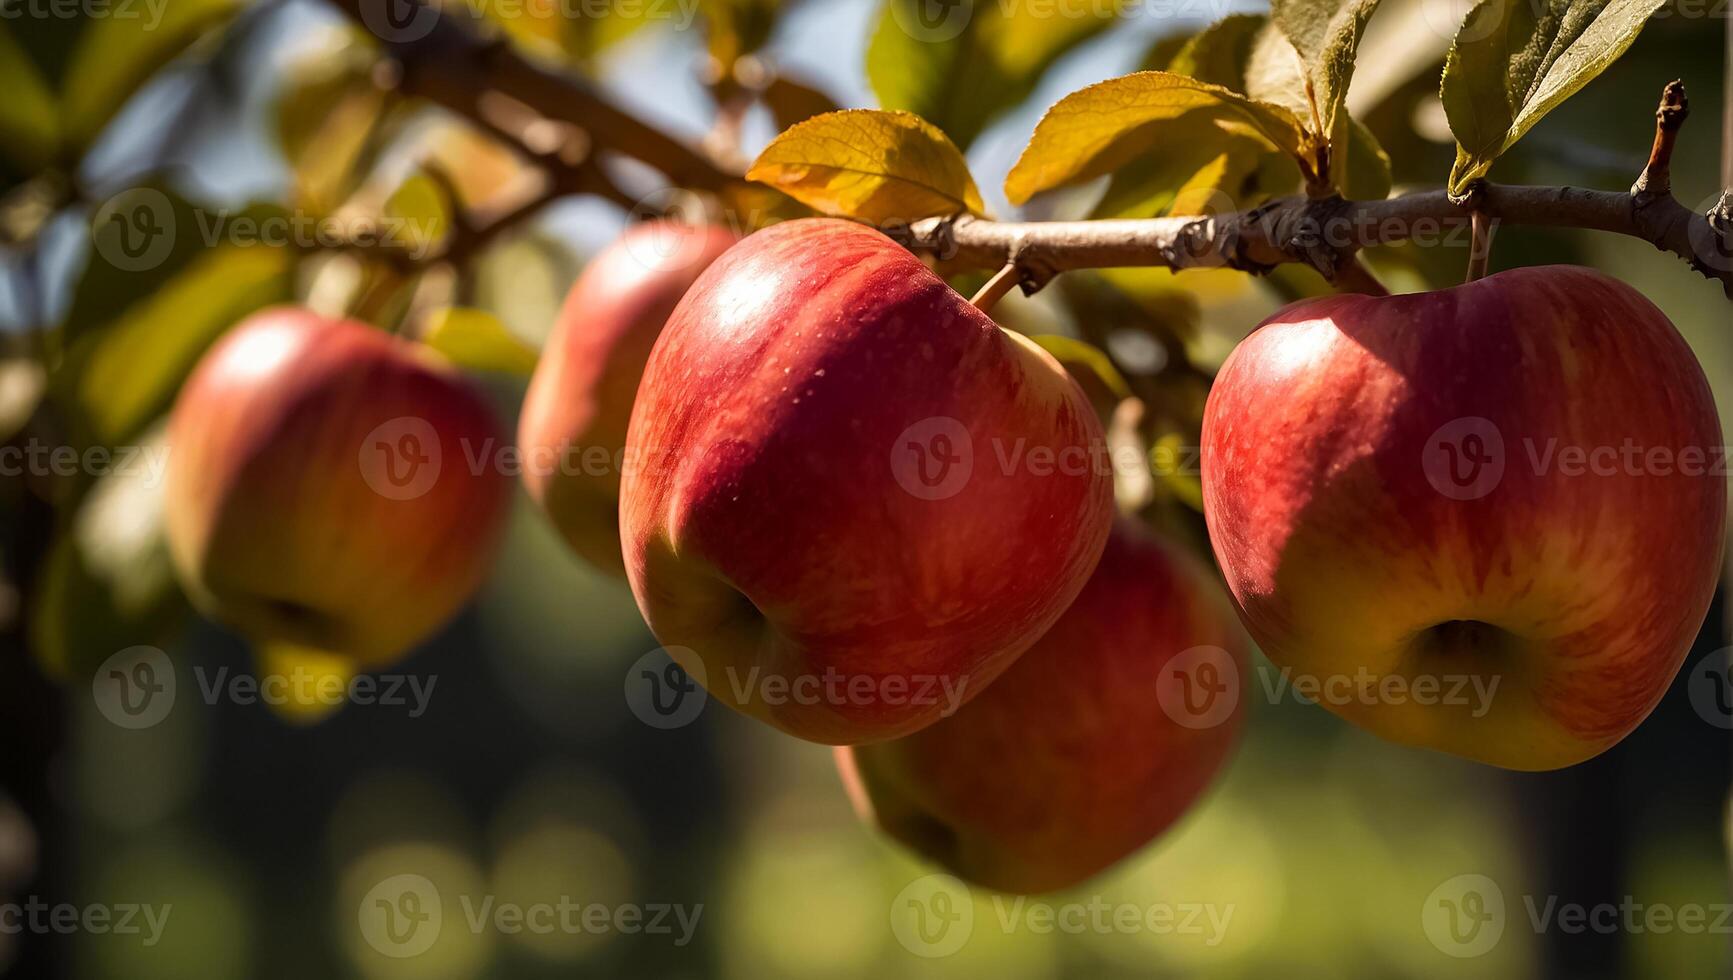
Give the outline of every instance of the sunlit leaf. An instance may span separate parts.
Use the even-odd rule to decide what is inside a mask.
[[[79,149],[87,146],[155,71],[182,53],[207,30],[229,18],[241,5],[241,0],[178,0],[168,3],[128,6],[132,16],[119,16],[122,6],[115,6],[116,15],[92,19],[80,37],[65,75],[62,91],[62,120],[70,143]]]
[[[386,96],[373,83],[370,73],[372,56],[352,34],[334,34],[333,44],[297,60],[286,71],[275,108],[275,130],[278,146],[292,174],[294,200],[297,204],[321,215],[332,213],[359,183],[362,157],[368,135],[386,105]]]
[[[1346,98],[1354,70],[1358,46],[1366,24],[1379,5],[1379,0],[1271,0],[1271,19],[1297,51],[1303,67],[1305,96],[1313,111],[1311,116],[1303,116],[1313,127],[1317,136],[1327,137],[1335,132],[1337,116]]]
[[[1652,14],[1662,7],[1666,0],[1548,0],[1543,4],[1483,0],[1469,12],[1450,51],[1443,76],[1442,96],[1448,119],[1460,146],[1450,179],[1450,192],[1461,195],[1471,182],[1486,175],[1494,161],[1550,111],[1596,77],[1629,48]]]
[[[129,439],[166,408],[198,357],[223,331],[251,311],[288,299],[293,255],[288,249],[225,243],[206,250],[111,322],[80,336],[50,382],[59,402],[76,417],[86,441],[115,446]]]
[[[1337,106],[1329,132],[1330,185],[1345,197],[1379,199],[1388,196],[1391,185],[1390,163],[1373,134]],[[1303,58],[1278,27],[1269,24],[1255,37],[1246,69],[1245,90],[1253,97],[1286,107],[1302,120],[1310,120],[1312,107]],[[1308,141],[1320,155],[1323,149],[1308,133]]]
[[[1167,152],[1174,144],[1178,122],[1189,117],[1206,119],[1226,134],[1255,138],[1269,148],[1300,156],[1302,136],[1299,120],[1285,108],[1253,100],[1219,86],[1169,72],[1141,72],[1095,84],[1065,97],[1046,114],[1005,182],[1006,195],[1014,203],[1022,203],[1037,193],[1111,173],[1145,153]]]
[[[538,355],[507,328],[499,318],[485,311],[471,308],[447,308],[431,313],[421,341],[465,370],[527,376],[535,371]]]
[[[1268,152],[1267,146],[1257,139],[1222,133],[1210,119],[1184,119],[1175,124],[1166,152],[1151,152],[1116,170],[1102,198],[1090,215],[1094,218],[1131,218],[1241,210],[1261,204],[1263,194],[1246,184]]]
[[[382,230],[388,240],[413,252],[424,253],[443,240],[450,222],[450,213],[453,205],[440,185],[426,174],[416,173],[406,180],[385,200]]]
[[[883,108],[914,112],[938,126],[960,146],[968,147],[991,120],[1025,100],[1052,63],[1113,24],[1113,4],[1100,4],[1060,17],[1053,8],[1036,3],[1001,3],[994,0],[952,0],[943,4],[924,0],[885,0],[867,54],[867,76]]]
[[[821,212],[878,223],[905,222],[933,216],[986,212],[963,155],[940,130],[910,113],[869,110],[846,110],[813,118],[782,133],[760,155],[746,176],[778,189]]]

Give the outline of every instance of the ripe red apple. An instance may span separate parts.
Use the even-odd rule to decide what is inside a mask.
[[[806,218],[756,233],[718,259],[681,301],[651,355],[631,418],[621,504],[621,530],[628,580],[649,625],[675,658],[720,700],[802,738],[843,745],[904,735],[933,722],[982,689],[1053,623],[1077,594],[1099,556],[1112,519],[1111,475],[1099,422],[1081,390],[1044,350],[996,326],[905,250],[875,230],[840,220]]]
[[[598,568],[623,576],[618,527],[621,458],[634,399],[652,347],[679,300],[708,265],[740,238],[728,229],[662,220],[634,225],[589,264],[570,291],[529,386],[520,417],[518,434],[526,488],[576,553]]]
[[[1296,304],[1257,328],[1228,359],[1209,397],[1203,429],[1202,470],[1205,510],[1216,555],[1251,633],[1276,664],[1312,678],[1351,678],[1325,706],[1382,736],[1514,769],[1541,770],[1567,766],[1601,753],[1637,727],[1667,689],[1703,620],[1718,578],[1726,512],[1720,424],[1703,371],[1671,322],[1638,292],[1590,269],[1554,267],[1517,270],[1437,293],[1391,297],[1338,296]]]
[[[326,319],[301,309],[280,308],[257,313],[233,329],[203,357],[179,396],[170,421],[166,516],[171,555],[184,585],[200,609],[265,646],[283,645],[338,654],[362,669],[385,667],[455,614],[486,575],[506,515],[511,485],[500,468],[476,459],[498,434],[498,423],[485,398],[433,352],[360,324]]]
[[[1245,658],[1242,636],[1212,571],[1134,523],[1119,522],[1089,583],[1056,625],[981,695],[953,716],[902,740],[835,750],[840,771],[861,817],[961,878],[1004,891],[1041,893],[1074,885],[1133,853],[1173,824],[1196,800],[1225,762],[1241,725]]]

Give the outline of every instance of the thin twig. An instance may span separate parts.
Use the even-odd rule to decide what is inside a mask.
[[[1674,81],[1665,88],[1661,102],[1656,113],[1656,134],[1649,160],[1631,191],[1642,203],[1654,197],[1671,194],[1671,177],[1670,166],[1679,134],[1689,115],[1689,103],[1682,81]]]
[[[504,92],[547,118],[566,122],[587,132],[596,144],[650,164],[679,186],[717,190],[739,178],[700,151],[653,128],[613,104],[576,78],[533,64],[499,38],[484,38],[462,22],[462,15],[411,0],[410,19],[379,32],[383,47],[401,64],[401,90],[426,98],[468,118],[481,118],[480,98],[489,91]],[[373,27],[380,17],[373,0],[329,0],[333,5],[364,26]]]

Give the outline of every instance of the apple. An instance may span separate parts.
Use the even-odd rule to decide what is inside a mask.
[[[623,576],[618,524],[621,459],[634,398],[652,347],[680,298],[710,263],[740,238],[722,227],[659,220],[634,225],[590,263],[569,292],[529,386],[520,417],[518,434],[526,488],[576,553],[598,568]]]
[[[980,691],[1051,626],[1083,586],[1103,547],[1112,519],[1111,473],[1100,423],[1082,391],[1051,356],[970,305],[910,253],[873,229],[836,219],[801,219],[755,233],[717,260],[682,299],[651,354],[630,422],[620,512],[623,552],[629,583],[646,621],[674,658],[718,700],[804,739],[846,745],[908,734],[934,722]]]
[[[168,431],[166,522],[171,558],[190,596],[205,615],[232,626],[264,648],[323,652],[365,670],[387,666],[452,616],[472,596],[486,574],[507,513],[511,484],[501,467],[474,463],[499,431],[486,398],[432,351],[355,322],[326,319],[300,308],[277,308],[255,314],[228,332],[198,363],[174,405]]]
[[[1324,706],[1383,737],[1516,770],[1550,770],[1593,758],[1632,731],[1662,697],[1698,631],[1717,583],[1726,517],[1721,430],[1710,389],[1692,352],[1665,315],[1632,288],[1586,268],[1550,267],[1511,271],[1445,291],[1393,297],[1337,296],[1294,304],[1258,327],[1228,358],[1206,403],[1201,459],[1205,512],[1215,553],[1249,631],[1277,666],[1337,686]]]
[[[987,690],[954,715],[902,740],[836,750],[837,763],[861,818],[959,877],[1002,891],[1043,893],[1080,883],[1141,848],[1167,829],[1192,806],[1222,767],[1237,737],[1245,707],[1241,693],[1246,661],[1242,635],[1213,571],[1127,519],[1116,524],[1099,565],[1078,598],[1052,628]]]

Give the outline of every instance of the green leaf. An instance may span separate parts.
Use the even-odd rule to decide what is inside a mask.
[[[0,99],[0,167],[22,178],[29,177],[47,167],[54,160],[59,138],[58,110],[55,97],[48,83],[30,59],[6,23],[0,21],[0,92],[5,93]]]
[[[705,18],[708,45],[711,55],[725,70],[731,68],[737,59],[757,51],[769,42],[784,5],[783,0],[701,0],[700,8]],[[623,4],[610,4],[610,11],[631,6]],[[645,18],[638,17],[640,24]]]
[[[355,31],[333,32],[331,44],[298,58],[285,71],[275,107],[275,133],[278,146],[292,174],[294,203],[320,215],[330,214],[353,192],[361,177],[368,137],[386,106],[386,95],[372,82],[371,69],[375,56],[362,42]]]
[[[1242,92],[1246,91],[1244,82],[1246,69],[1255,42],[1268,23],[1263,15],[1235,14],[1215,23],[1188,40],[1166,67],[1169,71]]]
[[[1313,169],[1323,167],[1327,148],[1331,187],[1347,198],[1381,199],[1388,196],[1392,181],[1390,160],[1370,131],[1338,108],[1333,117],[1327,146],[1307,132],[1308,153],[1314,156]],[[1280,29],[1269,24],[1255,37],[1246,70],[1245,90],[1253,97],[1286,107],[1301,119],[1309,119],[1312,109],[1303,57]]]
[[[1334,184],[1343,196],[1352,200],[1382,200],[1388,197],[1393,187],[1392,161],[1371,131],[1345,112],[1338,115],[1335,133],[1332,139],[1332,172]]]
[[[1178,120],[1168,139],[1169,151],[1143,155],[1115,172],[1103,197],[1089,216],[1093,219],[1154,217],[1240,210],[1255,206],[1266,196],[1247,182],[1265,156],[1273,156],[1262,142],[1252,138],[1223,134],[1209,118]]]
[[[107,469],[53,541],[32,598],[30,625],[33,651],[47,673],[63,681],[87,681],[107,658],[128,647],[161,643],[185,617],[189,607],[173,575],[163,528],[163,469],[168,455],[160,424],[134,446],[108,456]]]
[[[538,354],[516,337],[497,316],[479,309],[454,307],[434,311],[429,317],[421,341],[465,370],[515,375],[527,377],[535,371]]]
[[[424,255],[445,238],[453,205],[442,186],[425,173],[415,173],[396,188],[384,203],[382,231],[392,244],[406,248],[413,254]]]
[[[1141,72],[1095,84],[1065,97],[1044,116],[1004,184],[1010,201],[1021,204],[1037,193],[1111,173],[1147,153],[1168,151],[1183,130],[1176,125],[1183,119],[1205,119],[1222,134],[1258,139],[1266,148],[1301,157],[1301,123],[1288,109],[1247,98],[1220,86],[1168,72]]]
[[[259,308],[289,299],[293,255],[289,250],[264,246],[224,243],[209,247],[108,324],[86,331],[73,345],[50,381],[57,401],[78,422],[83,442],[113,446],[126,442],[169,406],[175,392],[205,349],[234,322]]]
[[[766,87],[761,97],[771,114],[779,132],[814,117],[839,110],[840,106],[828,95],[816,88],[795,81],[779,74]]]
[[[209,28],[228,19],[240,6],[240,0],[176,0],[170,3],[130,6],[131,16],[121,16],[118,4],[114,16],[92,19],[77,43],[64,79],[62,97],[62,118],[70,144],[81,150],[88,146],[153,73],[183,52]]]
[[[1602,72],[1630,47],[1650,17],[1665,4],[1665,0],[1548,0],[1544,3],[1511,3],[1504,0],[1481,0],[1466,17],[1448,56],[1442,82],[1442,100],[1459,149],[1448,187],[1453,195],[1462,195],[1472,181],[1486,176],[1494,162],[1543,117]]]
[[[934,126],[911,113],[870,110],[846,110],[815,117],[782,133],[762,152],[747,174],[748,179],[772,186],[816,210],[875,223],[910,222],[927,217],[985,213],[986,209],[960,150]]]
[[[1344,103],[1353,74],[1358,46],[1366,24],[1379,5],[1379,0],[1271,0],[1271,19],[1302,58],[1305,95],[1313,110],[1313,132],[1321,138],[1335,133],[1336,118]]]
[[[1113,4],[1078,9],[1075,16],[1058,16],[1052,7],[1038,3],[1001,3],[994,0],[886,0],[867,52],[866,67],[869,82],[884,109],[912,111],[938,126],[961,147],[969,147],[991,121],[1028,98],[1043,75],[1061,57],[1113,25]]]

